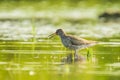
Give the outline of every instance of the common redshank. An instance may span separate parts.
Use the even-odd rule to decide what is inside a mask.
[[[92,41],[81,38],[79,38],[75,36],[71,35],[67,35],[62,29],[57,29],[56,32],[50,35],[49,34],[49,38],[53,37],[54,35],[58,35],[61,39],[62,43],[65,47],[75,51],[75,54],[77,54],[77,51],[94,45],[98,42],[94,41]]]

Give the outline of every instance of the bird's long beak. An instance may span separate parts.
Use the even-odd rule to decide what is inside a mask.
[[[57,34],[55,33],[51,34],[47,37],[50,38],[51,38]]]

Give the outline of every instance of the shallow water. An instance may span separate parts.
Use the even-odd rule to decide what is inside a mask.
[[[53,79],[58,80],[58,78],[61,79],[69,79],[74,80],[75,77],[77,80],[81,79],[90,80],[96,79],[101,80],[110,80],[114,79],[119,80],[120,72],[120,58],[119,51],[120,45],[116,44],[109,45],[109,44],[95,46],[91,48],[93,48],[93,52],[92,60],[90,61],[85,61],[85,63],[81,63],[65,64],[63,65],[61,61],[66,55],[67,54],[71,53],[71,51],[67,50],[62,46],[60,42],[48,41],[36,42],[22,42],[6,41],[2,42],[1,40],[0,45],[0,54],[1,52],[0,59],[0,75],[1,73],[0,79],[5,80],[7,79],[12,80],[26,80],[26,78],[31,80],[34,79],[38,80],[40,79],[51,80]],[[86,57],[86,50],[83,50],[79,52],[79,55],[84,55],[82,56]]]

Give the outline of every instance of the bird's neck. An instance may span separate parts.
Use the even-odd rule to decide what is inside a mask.
[[[65,34],[58,35],[62,38],[66,37],[66,34]]]

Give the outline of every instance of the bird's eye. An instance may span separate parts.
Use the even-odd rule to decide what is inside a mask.
[[[58,31],[55,33],[58,34]]]

